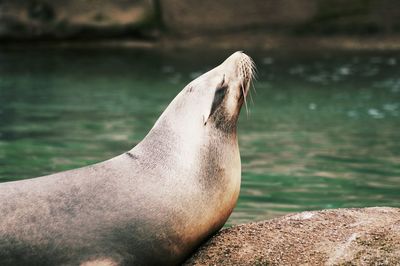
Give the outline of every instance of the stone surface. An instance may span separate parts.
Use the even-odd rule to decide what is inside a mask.
[[[400,50],[400,35],[386,36],[375,35],[371,36],[335,36],[337,35],[327,36],[312,35],[304,36],[291,36],[279,34],[247,33],[239,34],[220,34],[217,36],[191,36],[179,37],[175,36],[164,37],[158,44],[160,48],[174,49],[178,48],[183,49],[211,49],[209,48],[228,50],[243,50],[247,51],[252,50],[277,50],[281,51],[294,50],[314,51],[319,49],[332,50]]]
[[[67,39],[76,38],[85,40],[100,39],[131,39],[144,39],[148,36],[155,40],[161,31],[166,36],[194,36],[209,37],[208,43],[222,34],[243,36],[243,32],[253,34],[265,34],[278,33],[286,36],[331,35],[364,35],[400,34],[400,9],[398,0],[259,0],[242,1],[238,0],[203,1],[187,0],[79,0],[62,1],[58,0],[0,0],[0,39],[6,40],[21,39]]]
[[[50,1],[42,0],[6,0],[0,2],[0,39],[7,39],[64,38],[79,37],[83,38],[104,37],[117,37],[132,34],[132,32],[142,29],[147,24],[151,23],[154,13],[152,1],[148,0],[138,0],[134,1],[124,0],[74,0],[66,1],[54,0]]]
[[[247,1],[235,0],[230,0],[214,1],[208,0],[204,1],[188,0],[184,1],[174,0],[163,0],[161,3],[162,14],[164,23],[169,30],[183,34],[214,32],[235,32],[251,28],[259,29],[266,27],[283,27],[305,22],[315,15],[316,9],[316,1],[304,0],[283,0],[279,1],[271,0],[251,0]]]
[[[327,210],[297,213],[266,221],[241,225],[222,230],[207,242],[187,261],[185,265],[400,265],[400,208],[376,207],[376,208]]]
[[[400,13],[399,2],[395,0],[282,0],[251,0],[247,1],[233,0],[222,0],[218,1],[206,0],[202,1],[188,0],[184,1],[176,0],[160,0],[164,24],[168,30],[179,35],[212,34],[239,32],[246,30],[268,33],[273,32],[282,32],[286,34],[368,34],[400,32]]]

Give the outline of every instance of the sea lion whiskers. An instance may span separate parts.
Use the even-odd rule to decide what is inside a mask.
[[[250,87],[251,85],[255,86],[251,82],[254,77],[255,73],[255,64],[253,60],[250,57],[246,56],[241,59],[240,62],[239,68],[239,72],[241,76],[241,80],[240,87],[244,100],[245,107],[247,116],[248,116],[249,112],[249,111],[246,98],[248,93],[249,93]],[[252,97],[250,92],[250,96],[252,103],[253,101]]]
[[[242,82],[240,86],[243,94],[243,95],[245,106],[246,112],[247,117],[249,113],[248,111],[248,108],[247,103],[245,91],[243,83]]]
[[[250,58],[252,66],[251,69],[251,80],[250,85],[256,95],[257,93],[256,89],[254,85],[254,81],[256,81],[258,77],[257,76],[257,69],[255,64],[253,60]],[[249,92],[252,104],[254,104],[253,97],[252,98],[252,93],[251,88]]]

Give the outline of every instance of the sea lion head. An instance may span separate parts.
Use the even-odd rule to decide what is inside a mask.
[[[251,58],[242,52],[236,52],[228,58],[220,65],[199,78],[200,83],[207,87],[212,98],[212,103],[209,109],[209,112],[204,113],[204,125],[210,124],[220,130],[229,132],[235,130],[238,117],[241,107],[246,100],[253,74],[254,63]],[[207,84],[207,82],[202,83],[203,79],[211,81]],[[202,89],[207,90],[207,88]]]
[[[186,129],[204,127],[215,128],[228,133],[235,132],[237,120],[242,106],[246,99],[254,73],[254,64],[252,59],[244,53],[240,51],[234,53],[221,64],[213,69],[205,73],[188,84],[172,102],[165,112],[164,116],[175,117],[171,120],[176,123],[180,120]]]
[[[173,136],[177,142],[195,145],[199,144],[194,139],[202,139],[199,135],[206,131],[206,135],[211,135],[225,133],[230,136],[236,136],[236,127],[241,107],[245,103],[246,99],[254,73],[254,65],[253,61],[249,56],[242,52],[235,52],[221,64],[200,76],[188,84],[175,98],[166,109],[155,124],[151,133],[162,131],[165,136]]]

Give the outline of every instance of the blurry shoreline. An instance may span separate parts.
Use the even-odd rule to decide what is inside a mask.
[[[0,1],[0,47],[19,47],[28,48],[43,47],[80,48],[135,48],[168,50],[181,49],[206,49],[265,50],[353,50],[400,50],[400,13],[399,2],[394,0],[356,0],[352,1],[334,0],[282,0],[218,1],[139,0],[135,1],[113,0],[84,1],[80,0],[63,1],[55,0],[50,2],[45,0],[13,1]]]
[[[17,40],[3,41],[0,45],[0,49],[20,49],[51,48],[71,49],[92,48],[131,49],[147,49],[166,50],[197,49],[230,50],[256,50],[260,51],[269,50],[286,50],[303,51],[326,50],[400,50],[400,35],[391,35],[343,36],[292,36],[276,34],[266,34],[249,32],[238,34],[215,34],[207,36],[179,36],[167,35],[151,39],[100,39],[86,40],[74,39],[56,40],[52,39],[46,40],[41,39],[35,40]]]

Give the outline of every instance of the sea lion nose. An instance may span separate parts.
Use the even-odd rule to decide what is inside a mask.
[[[227,74],[227,75],[229,79],[236,78],[250,78],[252,75],[252,69],[254,64],[251,58],[242,51],[237,51],[230,56],[221,64],[221,68],[224,69],[224,73]]]
[[[248,56],[242,51],[237,51],[231,55],[231,57],[235,57],[240,58],[244,56]]]
[[[225,63],[230,64],[237,64],[245,58],[246,58],[250,57],[248,56],[242,51],[237,51],[227,58],[224,62],[225,65]]]

